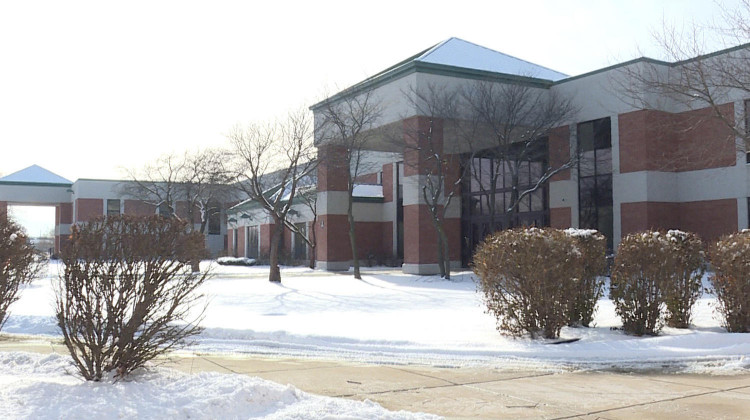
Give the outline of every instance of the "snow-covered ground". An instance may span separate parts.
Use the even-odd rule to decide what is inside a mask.
[[[693,327],[688,330],[664,328],[659,337],[631,337],[611,328],[622,325],[611,302],[607,298],[600,300],[594,328],[563,328],[562,338],[581,338],[575,343],[553,345],[543,340],[515,339],[503,336],[496,331],[494,318],[485,312],[471,272],[464,272],[447,281],[435,276],[414,276],[387,269],[367,271],[360,282],[348,274],[335,274],[302,268],[282,268],[282,285],[267,282],[267,267],[235,267],[214,265],[215,277],[205,284],[202,291],[208,298],[208,307],[202,325],[207,328],[188,351],[206,353],[244,354],[341,359],[377,363],[417,363],[438,366],[480,365],[498,368],[538,369],[654,369],[676,371],[727,373],[746,371],[750,368],[750,334],[732,334],[725,332],[715,311],[716,299],[705,294],[694,307]],[[21,290],[21,299],[11,307],[12,313],[2,333],[30,335],[59,336],[52,314],[52,292],[48,278],[38,280]],[[51,263],[50,276],[57,275],[58,266]]]
[[[311,395],[292,387],[244,375],[211,373],[188,374],[161,368],[135,374],[123,381],[86,382],[66,372],[71,370],[69,358],[59,355],[44,355],[15,352],[0,352],[0,414],[5,419],[183,419],[297,419],[302,420],[319,418],[334,419],[382,419],[386,420],[437,419],[433,415],[403,412],[389,412],[377,404]]]

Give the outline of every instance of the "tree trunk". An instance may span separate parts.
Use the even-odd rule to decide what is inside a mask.
[[[283,231],[283,224],[275,220],[273,231],[271,238],[269,260],[270,267],[269,276],[269,282],[281,283],[280,269],[278,264],[279,258],[279,245]]]
[[[316,247],[311,245],[310,250],[309,267],[309,268],[313,269],[315,268],[316,256]]]
[[[445,232],[441,223],[438,228],[439,242],[439,247],[441,254],[441,259],[439,263],[441,264],[441,270],[444,274],[444,279],[450,279],[450,258],[448,241]]]

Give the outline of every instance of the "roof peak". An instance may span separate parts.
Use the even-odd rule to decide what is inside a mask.
[[[17,182],[51,184],[72,184],[71,181],[48,170],[38,165],[34,164],[30,166],[0,178],[0,182]]]
[[[413,61],[445,65],[499,73],[557,81],[568,77],[568,75],[551,69],[492,49],[457,37],[452,37],[435,45],[416,57]]]

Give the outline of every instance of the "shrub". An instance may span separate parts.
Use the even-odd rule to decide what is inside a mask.
[[[714,274],[711,279],[718,302],[718,310],[724,319],[724,324],[729,332],[750,332],[750,231],[745,230],[743,232],[724,236],[711,247],[709,251]]]
[[[480,286],[488,311],[496,317],[498,330],[518,337],[526,331],[533,337],[555,338],[559,336],[560,329],[568,323],[568,303],[574,287],[572,280],[577,274],[580,255],[576,252],[574,240],[560,230],[530,228],[499,231],[487,237],[475,253],[473,269],[480,279]]]
[[[18,299],[18,291],[20,286],[31,282],[37,275],[42,266],[37,260],[35,250],[28,242],[20,226],[9,220],[5,214],[0,214],[0,330],[7,319],[9,306]]]
[[[191,309],[200,297],[195,292],[208,275],[191,271],[190,262],[200,258],[204,252],[204,237],[198,233],[187,233],[186,223],[177,220],[158,217],[138,218],[127,216],[111,216],[104,219],[73,227],[69,246],[64,249],[62,257],[65,267],[56,287],[56,317],[66,345],[79,372],[86,380],[100,380],[105,372],[114,372],[116,377],[121,377],[144,365],[148,361],[172,349],[185,345],[188,338],[200,332],[196,322],[203,316],[201,311],[189,319]]]
[[[616,311],[622,320],[624,332],[634,335],[657,335],[663,325],[663,318],[661,314],[666,298],[665,286],[673,276],[674,257],[665,233],[661,232],[644,232],[627,235],[620,244],[612,272],[610,296],[614,302]]]
[[[576,247],[580,253],[579,272],[573,280],[573,293],[569,302],[569,326],[582,325],[587,327],[591,324],[598,300],[602,296],[604,283],[602,277],[605,273],[607,264],[606,257],[606,237],[595,230],[579,229],[568,229],[564,232],[576,240]]]
[[[684,232],[677,230],[671,230],[666,233],[666,238],[671,246],[673,266],[673,276],[665,286],[667,315],[666,324],[671,327],[680,328],[688,328],[690,324],[693,305],[700,296],[702,289],[702,277],[705,271],[705,259],[702,242],[696,234]]]

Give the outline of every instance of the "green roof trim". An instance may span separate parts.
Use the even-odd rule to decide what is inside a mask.
[[[33,186],[56,187],[65,187],[70,188],[74,184],[62,183],[53,183],[37,182],[15,181],[0,181],[0,185],[5,185],[28,186]]]

